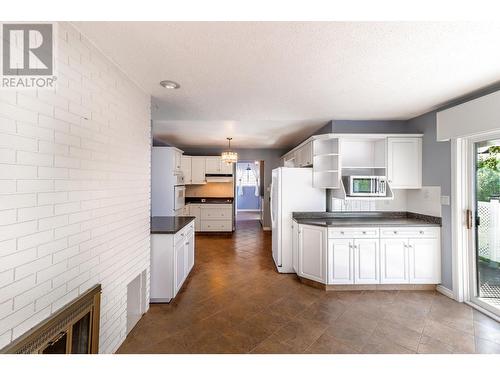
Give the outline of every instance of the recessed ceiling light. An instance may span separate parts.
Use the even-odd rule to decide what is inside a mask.
[[[176,89],[180,88],[180,84],[179,84],[176,82],[168,80],[164,80],[160,82],[160,84],[161,86],[167,89]]]

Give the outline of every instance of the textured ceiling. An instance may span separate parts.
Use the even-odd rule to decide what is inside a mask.
[[[76,26],[125,71],[139,85],[153,96],[153,134],[180,146],[223,146],[226,136],[233,135],[235,147],[288,147],[332,119],[407,119],[426,112],[442,103],[498,81],[500,77],[500,23],[439,23],[419,22],[402,23],[336,22],[74,22]],[[165,78],[181,83],[180,90],[166,90],[159,86],[159,81]]]

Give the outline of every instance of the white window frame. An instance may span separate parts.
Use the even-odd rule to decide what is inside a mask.
[[[452,250],[453,286],[453,298],[460,302],[464,302],[500,322],[500,310],[487,304],[475,297],[475,290],[477,290],[477,283],[475,277],[475,260],[474,256],[475,232],[475,218],[473,213],[473,223],[471,230],[466,228],[466,210],[470,209],[474,213],[475,212],[473,192],[474,188],[474,143],[496,138],[500,138],[500,131],[495,131],[458,139],[451,139],[452,165]]]

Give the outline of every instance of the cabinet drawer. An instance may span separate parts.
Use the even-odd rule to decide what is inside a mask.
[[[340,227],[336,228],[328,228],[328,238],[336,239],[349,238],[379,238],[379,228],[369,227],[361,227],[355,228],[351,227],[345,228]]]
[[[232,221],[230,220],[210,220],[206,221],[202,221],[201,224],[201,231],[207,231],[205,232],[216,231],[232,231]]]
[[[440,227],[385,227],[380,229],[380,234],[381,238],[435,238],[439,237],[440,231]]]
[[[174,237],[174,243],[176,244],[182,240],[183,240],[189,236],[194,230],[194,221],[189,224],[176,233]]]
[[[227,220],[227,219],[231,220],[232,213],[232,209],[230,208],[202,208],[201,212],[201,216],[202,220],[207,220],[205,219],[212,220],[223,219]]]

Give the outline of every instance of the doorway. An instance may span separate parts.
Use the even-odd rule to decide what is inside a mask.
[[[471,188],[472,198],[471,210],[474,214],[470,221],[472,229],[472,238],[470,242],[471,278],[469,284],[471,301],[494,314],[500,317],[500,138],[475,141],[472,146],[473,180],[474,184]]]
[[[258,160],[249,160],[245,161],[239,161],[236,165],[235,196],[235,207],[236,221],[241,222],[253,221],[254,222],[262,222],[263,206],[263,194],[261,173],[261,169],[263,162]]]

